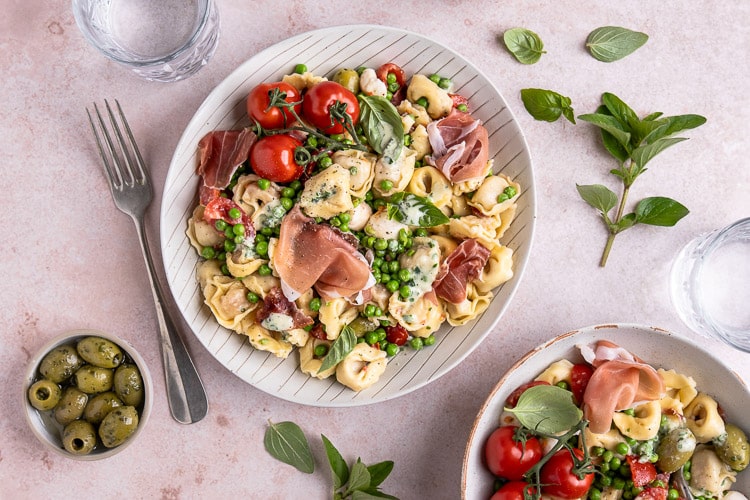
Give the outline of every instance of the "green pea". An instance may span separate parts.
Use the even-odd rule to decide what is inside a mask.
[[[399,296],[404,299],[405,299],[411,296],[411,288],[407,285],[403,285],[399,287]]]
[[[321,299],[317,297],[314,297],[314,298],[310,300],[309,307],[310,311],[316,312],[320,310],[322,303],[321,304]]]
[[[386,77],[386,83],[388,84],[397,83],[397,76],[393,73],[391,73],[389,72]]]
[[[341,224],[348,224],[351,220],[351,216],[350,214],[345,212],[338,215],[339,221],[340,219]]]
[[[318,161],[318,165],[322,168],[324,169],[330,167],[333,163],[331,158],[327,156],[322,156]]]
[[[398,271],[398,278],[402,283],[405,282],[409,281],[411,278],[411,273],[409,269],[403,268]]]
[[[448,78],[440,78],[439,83],[438,81],[438,86],[443,89],[446,90],[450,88],[452,84],[452,80]]]
[[[618,470],[621,465],[621,459],[615,456],[611,459],[610,464],[610,468],[613,470]]]
[[[264,241],[261,241],[255,244],[255,250],[260,256],[264,257],[268,255],[268,242]]]
[[[677,489],[671,488],[668,490],[668,494],[667,496],[668,500],[678,500],[680,496],[680,494]]]
[[[386,287],[388,291],[392,293],[397,291],[398,290],[400,285],[398,281],[390,279],[386,284]]]
[[[350,229],[348,223],[342,223],[339,227],[340,230],[344,232],[349,232]]]
[[[236,248],[236,243],[232,240],[228,239],[224,241],[224,250],[229,253],[233,252]]]
[[[618,477],[613,479],[612,483],[612,487],[618,490],[620,490],[624,489],[625,485],[625,480],[621,478]]]
[[[232,231],[235,235],[239,236],[243,236],[245,233],[245,228],[244,224],[239,223],[232,225]]]
[[[591,500],[600,500],[601,496],[601,492],[600,490],[596,488],[592,488],[589,492],[587,497]]]
[[[387,84],[387,88],[388,92],[394,93],[398,91],[400,87],[398,83],[396,82],[392,82],[394,83],[389,83]]]
[[[212,247],[208,246],[204,246],[201,251],[201,255],[204,259],[209,260],[215,258],[216,254],[216,250]]]
[[[333,216],[330,220],[329,218],[329,222],[332,226],[337,227],[341,225],[341,221],[338,216]]]
[[[280,203],[283,208],[287,211],[291,210],[294,204],[294,202],[291,198],[283,197],[281,198],[280,199]]]
[[[426,97],[422,96],[423,97],[418,98],[416,102],[416,104],[417,104],[425,108],[429,107],[428,106],[428,101]]]
[[[440,75],[436,74],[430,74],[428,78],[434,83],[438,85],[441,79]]]
[[[375,315],[375,305],[373,304],[367,304],[365,307],[364,311],[364,315],[367,317],[371,317]]]
[[[434,335],[435,334],[430,334],[430,335],[424,338],[423,339],[423,345],[426,346],[430,346],[435,344],[436,339]]]
[[[239,219],[241,216],[241,212],[238,208],[234,207],[228,211],[228,216],[232,219]]]
[[[266,236],[272,236],[273,234],[273,229],[269,227],[263,227],[261,230],[261,234],[265,235]]]
[[[294,180],[289,184],[289,188],[291,188],[295,193],[301,189],[303,185],[302,186],[302,182],[298,180]],[[315,140],[315,136],[310,136],[307,140],[311,139]],[[288,197],[292,198],[294,195]]]
[[[328,348],[326,344],[319,344],[314,347],[313,353],[314,351],[314,356],[319,358],[323,357],[327,354],[328,350]]]
[[[262,264],[258,269],[258,274],[261,276],[269,276],[272,274],[272,270],[268,264]]]
[[[605,450],[603,447],[599,446],[594,446],[591,451],[591,454],[596,457],[602,456]]]
[[[294,72],[298,74],[302,74],[307,73],[308,69],[306,65],[301,63],[297,63],[294,68]]]
[[[416,350],[418,350],[422,349],[424,345],[423,340],[422,338],[418,337],[414,337],[410,342],[411,347]]]
[[[258,187],[262,190],[267,190],[270,186],[270,180],[264,178],[260,178],[257,182]]]
[[[610,462],[614,455],[612,451],[608,450],[606,450],[602,456],[604,462]]]
[[[256,293],[249,291],[246,296],[247,300],[251,303],[257,303],[260,299],[260,298]]]
[[[393,343],[389,343],[386,347],[386,353],[388,357],[392,357],[396,355],[399,351],[399,346]]]
[[[228,226],[228,224],[223,220],[220,219],[215,221],[214,226],[217,230],[222,232],[226,230]]]
[[[623,455],[627,455],[630,451],[630,447],[627,443],[623,442],[621,442],[616,445],[615,450],[618,454]]]
[[[556,383],[556,387],[557,386],[563,389],[568,390],[570,389],[570,387],[567,381],[563,380],[560,381]]]
[[[460,111],[464,113],[468,111],[468,107],[466,104],[462,103],[455,107]]]
[[[373,345],[379,341],[378,334],[377,335],[376,331],[370,331],[372,332],[368,332],[365,334],[365,338],[368,344]]]
[[[294,197],[296,193],[295,189],[294,189],[290,187],[284,187],[281,191],[281,197],[286,198],[294,198]]]
[[[382,191],[389,191],[394,188],[393,182],[387,179],[385,179],[381,181],[379,186]]]
[[[388,241],[382,238],[376,238],[375,243],[374,241],[373,247],[377,250],[383,250],[387,249],[388,245]]]
[[[228,267],[226,264],[222,264],[221,268],[220,266],[220,270],[221,270],[223,275],[228,276],[232,273],[230,273]]]

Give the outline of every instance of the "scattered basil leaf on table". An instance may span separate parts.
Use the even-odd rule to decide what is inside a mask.
[[[573,401],[573,396],[570,391],[554,385],[538,385],[525,390],[519,398],[515,407],[505,409],[515,415],[524,427],[543,434],[556,434],[570,430],[581,420],[583,414]]]
[[[503,33],[503,40],[506,47],[517,60],[524,64],[533,64],[539,61],[542,54],[547,53],[543,49],[544,45],[540,37],[532,31],[525,28],[518,27],[507,30]]]
[[[379,154],[383,156],[385,161],[390,164],[397,160],[402,151],[404,131],[400,115],[392,103],[386,97],[361,95],[359,99],[360,103],[360,117],[359,122],[369,145]]]
[[[288,422],[274,423],[269,421],[269,426],[265,433],[264,440],[265,450],[275,458],[294,467],[304,473],[312,473],[314,470],[314,459],[308,442],[302,430],[297,424],[287,421]]]
[[[391,196],[387,205],[387,212],[390,219],[412,226],[427,227],[433,227],[448,223],[450,219],[428,199],[411,193],[400,192]]]
[[[524,106],[531,116],[538,120],[552,122],[556,121],[562,114],[571,123],[575,124],[574,110],[571,106],[571,99],[551,90],[532,88],[521,89],[521,96]]]
[[[333,478],[334,490],[338,489],[349,480],[349,470],[348,466],[338,450],[335,447],[326,436],[321,434],[321,438],[323,442]]]
[[[664,117],[662,112],[652,113],[641,119],[630,106],[612,93],[603,93],[602,104],[595,113],[579,115],[578,118],[598,127],[606,150],[617,160],[618,167],[609,171],[622,181],[623,189],[618,201],[617,195],[608,188],[601,185],[576,185],[582,199],[598,211],[609,234],[600,261],[600,267],[605,266],[616,235],[639,223],[657,226],[673,226],[690,212],[686,207],[673,199],[664,197],[645,198],[636,205],[635,212],[625,213],[625,207],[631,187],[637,178],[647,170],[646,165],[656,156],[668,148],[687,139],[680,137],[670,137],[676,133],[701,126],[707,121],[703,116],[691,114]],[[610,211],[617,207],[615,216],[610,218]]]
[[[344,359],[354,348],[357,342],[357,338],[353,329],[347,325],[342,330],[339,335],[322,361],[321,367],[319,368],[318,373],[323,372],[333,367]]]
[[[620,27],[612,26],[607,26],[594,29],[587,38],[586,45],[593,57],[602,62],[613,62],[621,59],[632,53],[646,43],[649,38],[647,34]]]

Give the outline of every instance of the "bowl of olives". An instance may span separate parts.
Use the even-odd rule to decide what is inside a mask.
[[[95,330],[73,330],[51,340],[32,359],[25,377],[23,395],[27,419],[31,429],[41,442],[56,452],[68,457],[83,460],[96,460],[112,456],[125,448],[135,440],[148,419],[152,404],[152,381],[144,360],[130,344],[115,335]]]

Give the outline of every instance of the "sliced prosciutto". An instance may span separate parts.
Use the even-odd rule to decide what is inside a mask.
[[[485,127],[468,113],[461,112],[455,109],[445,118],[430,123],[427,127],[428,136],[433,152],[427,160],[440,170],[451,182],[456,183],[485,176],[489,153],[489,146],[488,133]]]
[[[490,256],[490,251],[479,243],[476,239],[466,239],[459,244],[448,256],[443,263],[433,286],[437,296],[453,304],[459,304],[467,298],[467,284],[479,277]]]
[[[594,357],[590,362],[595,368],[584,394],[583,401],[584,416],[589,422],[589,427],[593,433],[606,433],[610,429],[613,412],[630,408],[637,403],[659,399],[664,395],[665,389],[663,380],[654,368],[638,359],[627,351],[608,341],[600,341],[594,346],[582,346],[581,350],[588,359],[593,351]]]
[[[283,294],[280,288],[274,287],[268,293],[264,299],[256,315],[256,320],[269,330],[280,331],[284,331],[296,328],[302,328],[313,324],[313,319],[305,314],[298,308],[294,302],[288,300]]]
[[[205,205],[223,189],[228,186],[234,173],[241,164],[247,160],[249,151],[256,138],[255,134],[250,128],[239,130],[214,131],[207,133],[198,143],[199,155],[199,164],[196,172],[203,178],[203,184],[200,188],[199,194],[201,204]]]
[[[283,219],[280,230],[279,240],[273,255],[274,267],[282,281],[282,289],[287,299],[293,300],[313,286],[322,295],[329,298],[344,297],[351,297],[371,287],[375,282],[366,259],[357,250],[356,243],[349,240],[344,233],[331,226],[317,223],[312,218],[306,217],[296,205]]]

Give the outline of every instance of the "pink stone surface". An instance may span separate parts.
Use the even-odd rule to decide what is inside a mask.
[[[319,433],[331,439],[347,460],[395,460],[395,469],[382,488],[404,499],[459,498],[463,452],[476,412],[499,377],[525,352],[559,333],[595,323],[628,322],[663,327],[702,342],[726,359],[745,380],[750,380],[750,356],[698,338],[681,323],[669,301],[668,276],[672,257],[693,236],[750,215],[750,175],[746,159],[750,146],[750,66],[750,2],[669,1],[653,2],[460,1],[404,2],[217,0],[222,22],[219,46],[208,66],[186,81],[166,85],[144,81],[101,56],[79,35],[68,1],[2,0],[0,20],[0,150],[4,151],[0,228],[5,263],[0,312],[4,401],[0,408],[3,444],[0,448],[0,498],[270,498],[330,498],[331,482]],[[172,153],[187,122],[211,89],[243,61],[269,45],[312,28],[355,23],[372,23],[407,29],[429,36],[465,56],[496,84],[514,111],[530,145],[538,187],[538,218],[532,258],[515,298],[495,330],[466,361],[436,382],[407,396],[375,405],[346,409],[309,408],[281,400],[246,385],[215,360],[192,335],[186,338],[209,395],[210,412],[203,421],[186,427],[172,420],[167,406],[152,298],[131,220],[114,208],[91,138],[84,107],[107,98],[120,99],[151,170],[157,193],[146,221],[153,251],[158,253],[160,194]],[[23,374],[30,356],[51,337],[73,328],[101,328],[130,340],[150,365],[155,387],[153,413],[137,444],[105,462],[75,462],[47,452],[27,427],[20,404]],[[666,114],[699,113],[709,118],[705,126],[685,134],[690,140],[661,155],[634,188],[634,198],[663,194],[679,200],[692,210],[675,228],[638,227],[618,237],[605,270],[597,266],[606,235],[594,212],[579,199],[574,184],[604,183],[615,188],[610,161],[589,124],[536,122],[522,107],[520,88],[549,88],[571,97],[577,114],[595,111],[604,90],[616,93],[643,115],[656,110]],[[297,421],[308,434],[317,459],[317,472],[308,476],[274,460],[263,449],[263,434],[269,421]],[[648,44],[627,58],[609,65],[594,60],[583,46],[589,31],[604,25],[623,26],[650,34]],[[533,67],[517,63],[496,39],[504,30],[518,26],[530,28],[543,38],[547,52]]]

